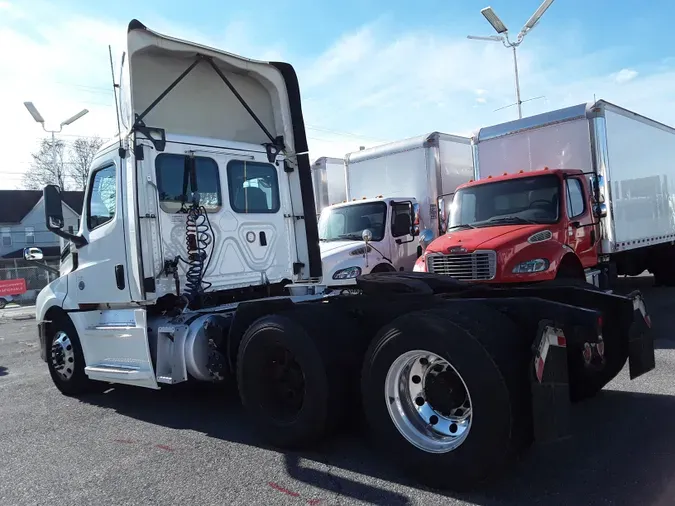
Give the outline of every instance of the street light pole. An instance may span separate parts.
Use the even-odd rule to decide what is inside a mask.
[[[513,54],[514,66],[515,80],[516,94],[518,111],[519,119],[522,118],[522,104],[520,90],[518,69],[517,58],[517,50],[516,46],[512,46]]]
[[[510,47],[513,53],[515,80],[516,96],[518,111],[518,117],[522,119],[522,103],[520,91],[519,77],[517,59],[517,48],[522,42],[526,34],[536,26],[540,19],[553,2],[555,0],[544,0],[543,2],[522,28],[517,37],[516,41],[510,41],[507,27],[496,14],[493,9],[489,6],[481,10],[481,13],[491,25],[498,35],[494,36],[467,36],[467,38],[475,40],[484,40],[494,42],[500,42],[506,47]]]
[[[61,132],[64,126],[68,126],[88,113],[88,109],[84,109],[60,123],[58,130],[48,130],[45,126],[45,120],[31,101],[23,103],[35,121],[41,124],[44,131],[51,134],[52,158],[52,167],[54,170],[57,165],[56,152],[55,134]]]

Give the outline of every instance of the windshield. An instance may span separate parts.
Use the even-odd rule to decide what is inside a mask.
[[[386,206],[385,202],[372,202],[346,206],[332,209],[324,209],[321,213],[318,225],[320,241],[347,240],[362,241],[362,232],[365,228],[372,230],[372,241],[381,241],[384,236],[385,226]]]
[[[545,175],[483,184],[462,189],[455,194],[451,207],[448,231],[464,227],[468,228],[525,223],[550,224],[558,221],[559,207],[560,179],[554,175]]]

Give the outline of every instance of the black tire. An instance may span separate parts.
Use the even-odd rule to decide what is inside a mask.
[[[89,393],[100,392],[109,385],[104,382],[90,380],[84,372],[85,362],[79,336],[70,318],[65,314],[57,314],[49,325],[47,340],[47,362],[51,378],[57,388],[63,395],[75,397]],[[54,342],[61,332],[67,334],[74,357],[72,363],[63,362],[66,373],[70,368],[67,366],[72,365],[72,374],[67,378],[56,369],[54,358]]]
[[[574,281],[585,281],[586,279],[583,269],[579,266],[569,261],[562,263],[559,268],[556,274],[555,280],[560,280],[565,281],[569,280]]]
[[[362,369],[362,392],[365,414],[375,440],[391,459],[416,477],[418,481],[433,487],[467,490],[492,479],[512,463],[532,442],[532,421],[528,372],[529,347],[513,322],[502,314],[483,305],[458,302],[458,308],[417,311],[401,316],[381,329],[367,352]],[[475,416],[467,437],[459,447],[446,453],[430,453],[411,444],[395,426],[389,413],[384,393],[385,379],[389,368],[398,357],[411,350],[429,351],[443,358],[455,368],[467,386]]]
[[[6,307],[7,303],[7,302],[4,298],[0,298],[0,309],[4,309]]]
[[[260,434],[274,446],[289,449],[305,448],[319,441],[337,429],[351,410],[353,394],[357,389],[358,367],[359,363],[356,348],[349,343],[349,338],[356,338],[348,318],[343,313],[341,320],[331,308],[314,305],[310,308],[300,307],[277,314],[264,316],[255,321],[244,334],[238,352],[236,373],[240,397],[243,405]],[[302,384],[290,398],[298,399],[297,391],[301,391],[302,399],[293,406],[295,410],[284,411],[278,402],[279,386],[293,383],[299,370],[303,379]],[[270,361],[270,355],[285,349],[293,360],[285,359],[287,363],[296,362],[289,367],[288,379],[285,383],[269,377],[276,364]],[[289,386],[283,393],[291,392],[295,387]]]

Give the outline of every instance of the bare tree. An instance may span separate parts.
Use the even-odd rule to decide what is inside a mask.
[[[77,190],[84,190],[87,182],[90,168],[95,155],[98,150],[104,141],[97,137],[86,138],[82,137],[75,140],[70,151],[69,167],[70,165],[69,175],[74,181]]]
[[[42,139],[40,146],[37,152],[32,154],[33,161],[28,171],[24,174],[23,181],[24,187],[28,189],[41,189],[48,184],[56,184],[60,186],[62,190],[66,190],[66,179],[68,174],[66,169],[67,163],[64,157],[65,147],[63,141],[47,139]]]

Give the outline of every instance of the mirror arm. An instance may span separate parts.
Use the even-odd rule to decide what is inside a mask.
[[[63,231],[64,230],[54,228],[50,228],[50,231],[59,236],[74,243],[78,248],[84,246],[88,244],[88,242],[85,237],[67,232]]]
[[[44,263],[37,263],[38,266],[50,272],[60,275],[60,273],[59,269],[56,269]]]

